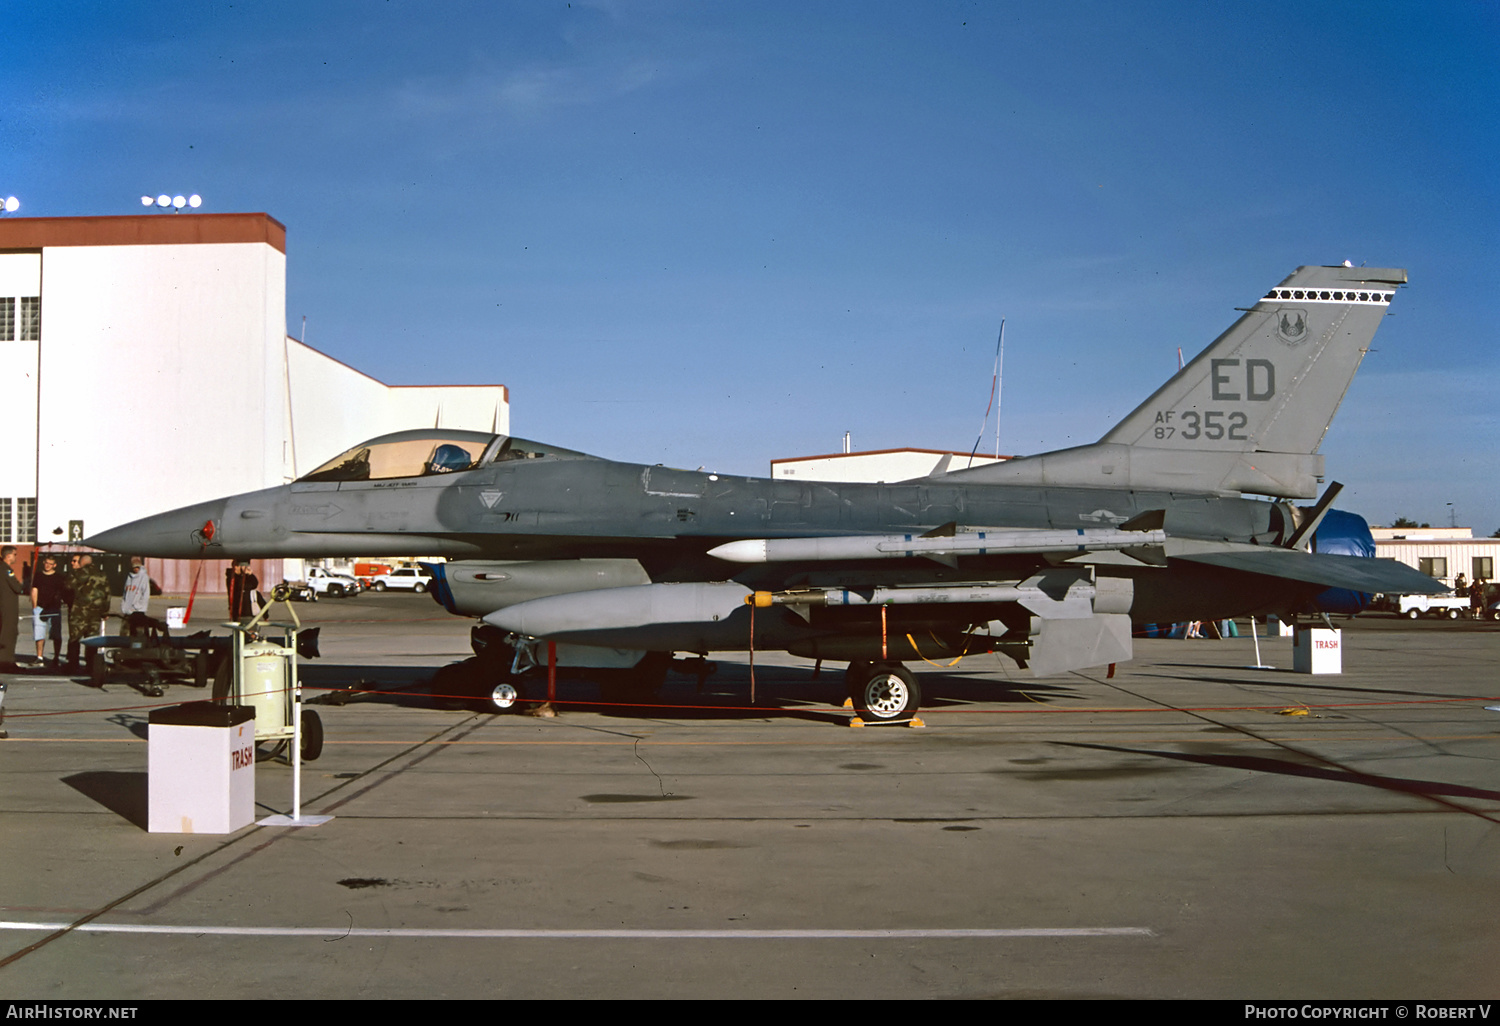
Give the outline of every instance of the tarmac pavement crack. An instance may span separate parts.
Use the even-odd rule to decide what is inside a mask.
[[[664,782],[661,777],[639,753],[639,744],[641,739],[637,738],[635,743],[632,747],[632,752],[635,758],[643,764],[652,774],[657,780],[660,790],[661,796],[664,798],[670,796],[665,789]]]

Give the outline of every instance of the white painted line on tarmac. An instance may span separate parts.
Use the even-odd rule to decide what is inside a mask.
[[[95,922],[76,927],[73,932],[273,937],[310,937],[329,938],[360,937],[556,940],[805,940],[1082,938],[1087,937],[1155,937],[1150,927],[1126,927],[925,929],[717,929],[713,930],[593,929],[572,930],[550,929],[446,929],[186,926],[143,924],[103,924]],[[36,923],[0,920],[0,930],[51,931],[69,928],[68,922]]]

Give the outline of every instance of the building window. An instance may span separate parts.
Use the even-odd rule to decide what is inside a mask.
[[[15,541],[24,544],[36,543],[37,533],[37,498],[17,498],[17,520]]]
[[[15,298],[0,298],[0,341],[15,341]]]
[[[40,297],[20,297],[20,341],[40,341]]]
[[[1419,571],[1436,579],[1443,579],[1447,577],[1447,560],[1443,557],[1419,557],[1418,564]]]
[[[1494,579],[1494,564],[1493,557],[1484,556],[1484,557],[1477,556],[1472,558],[1472,579],[1489,581]]]
[[[12,504],[10,498],[0,498],[0,542],[12,542]]]

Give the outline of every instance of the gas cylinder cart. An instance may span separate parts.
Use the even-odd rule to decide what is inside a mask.
[[[214,678],[212,696],[215,701],[255,708],[255,743],[275,742],[268,757],[273,758],[286,750],[289,742],[293,745],[288,761],[296,764],[317,759],[323,747],[323,727],[316,711],[302,709],[298,658],[316,658],[319,628],[303,628],[294,608],[281,599],[292,619],[292,624],[269,622],[268,615],[279,599],[273,594],[273,600],[249,621],[222,624],[231,631],[231,652],[220,664]]]

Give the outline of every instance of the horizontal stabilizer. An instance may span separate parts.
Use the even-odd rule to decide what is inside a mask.
[[[1172,554],[1177,558],[1228,569],[1366,593],[1409,594],[1435,594],[1449,590],[1444,584],[1406,565],[1390,559],[1303,552],[1277,548],[1245,546],[1230,550]]]

